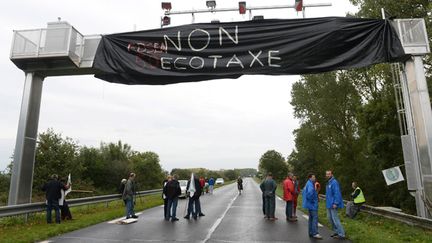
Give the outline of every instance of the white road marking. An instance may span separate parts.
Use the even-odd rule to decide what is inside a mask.
[[[236,194],[236,195],[231,201],[228,205],[227,207],[221,216],[222,217],[219,217],[210,229],[206,237],[202,242],[204,243],[208,241],[211,237],[212,233],[213,234],[216,229],[220,224],[230,208],[239,195],[240,194]]]
[[[119,218],[112,220],[106,223],[110,224],[114,224],[121,220],[125,220],[126,218],[127,217],[123,217]],[[142,214],[142,212],[141,212],[135,214],[138,216]]]
[[[304,218],[308,220],[309,219],[308,215],[302,215]],[[319,223],[318,224],[319,227],[323,227],[323,225]]]

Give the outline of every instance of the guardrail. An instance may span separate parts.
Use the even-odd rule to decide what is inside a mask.
[[[0,207],[0,218],[3,217],[23,215],[39,212],[45,211],[46,207],[45,202],[39,202],[37,203],[33,203],[16,205]],[[69,207],[79,206],[100,203],[106,203],[117,200],[121,199],[122,195],[120,194],[112,194],[110,195],[106,195],[90,197],[80,198],[67,200]],[[148,195],[161,193],[163,189],[156,189],[150,190],[137,192],[137,196],[144,195]]]
[[[401,222],[409,225],[414,226],[420,227],[424,229],[432,230],[432,220],[412,215],[399,212],[396,212],[375,207],[363,204],[361,208],[361,211],[367,213],[383,217]],[[319,197],[324,200],[325,200],[325,195],[320,194]],[[348,201],[344,200],[344,201],[345,206]]]

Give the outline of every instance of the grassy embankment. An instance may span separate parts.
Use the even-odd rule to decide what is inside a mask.
[[[347,237],[354,242],[369,243],[381,243],[420,242],[432,242],[432,231],[424,230],[420,228],[411,226],[397,221],[369,214],[365,212],[360,212],[355,219],[351,219],[345,216],[345,210],[340,210],[339,215]],[[319,204],[319,222],[327,227],[331,228],[331,227],[327,219],[325,204],[325,200],[321,200]],[[298,199],[298,205],[297,209],[307,213],[307,211],[301,207],[302,203],[301,194]],[[282,197],[283,193],[282,186],[278,184],[277,195]]]
[[[90,226],[96,224],[124,216],[125,211],[123,202],[120,200],[109,202],[108,206],[104,203],[85,206],[71,207],[71,210],[74,220],[69,221],[65,221],[60,224],[46,224],[46,217],[44,212],[33,214],[25,223],[22,217],[16,217],[0,218],[0,243],[32,242],[39,241],[62,234]],[[137,212],[164,204],[160,194],[144,196],[137,199],[135,210]],[[227,185],[232,183],[235,181],[229,181],[224,184]],[[217,188],[222,186],[220,184],[214,187]],[[53,221],[54,219],[54,211],[53,213]]]

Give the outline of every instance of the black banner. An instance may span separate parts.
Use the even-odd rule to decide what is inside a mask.
[[[161,29],[123,33],[103,36],[97,50],[93,66],[97,71],[96,77],[111,82],[127,84],[147,84],[156,85],[226,78],[237,78],[244,74],[288,75],[317,73],[335,70],[363,67],[378,63],[399,61],[406,57],[397,34],[388,20],[335,17],[296,19],[274,19],[242,22],[193,24]]]

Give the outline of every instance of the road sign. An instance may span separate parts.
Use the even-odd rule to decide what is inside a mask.
[[[386,181],[387,185],[391,185],[393,184],[404,180],[403,174],[402,174],[400,169],[399,166],[396,166],[382,171],[383,174]]]

